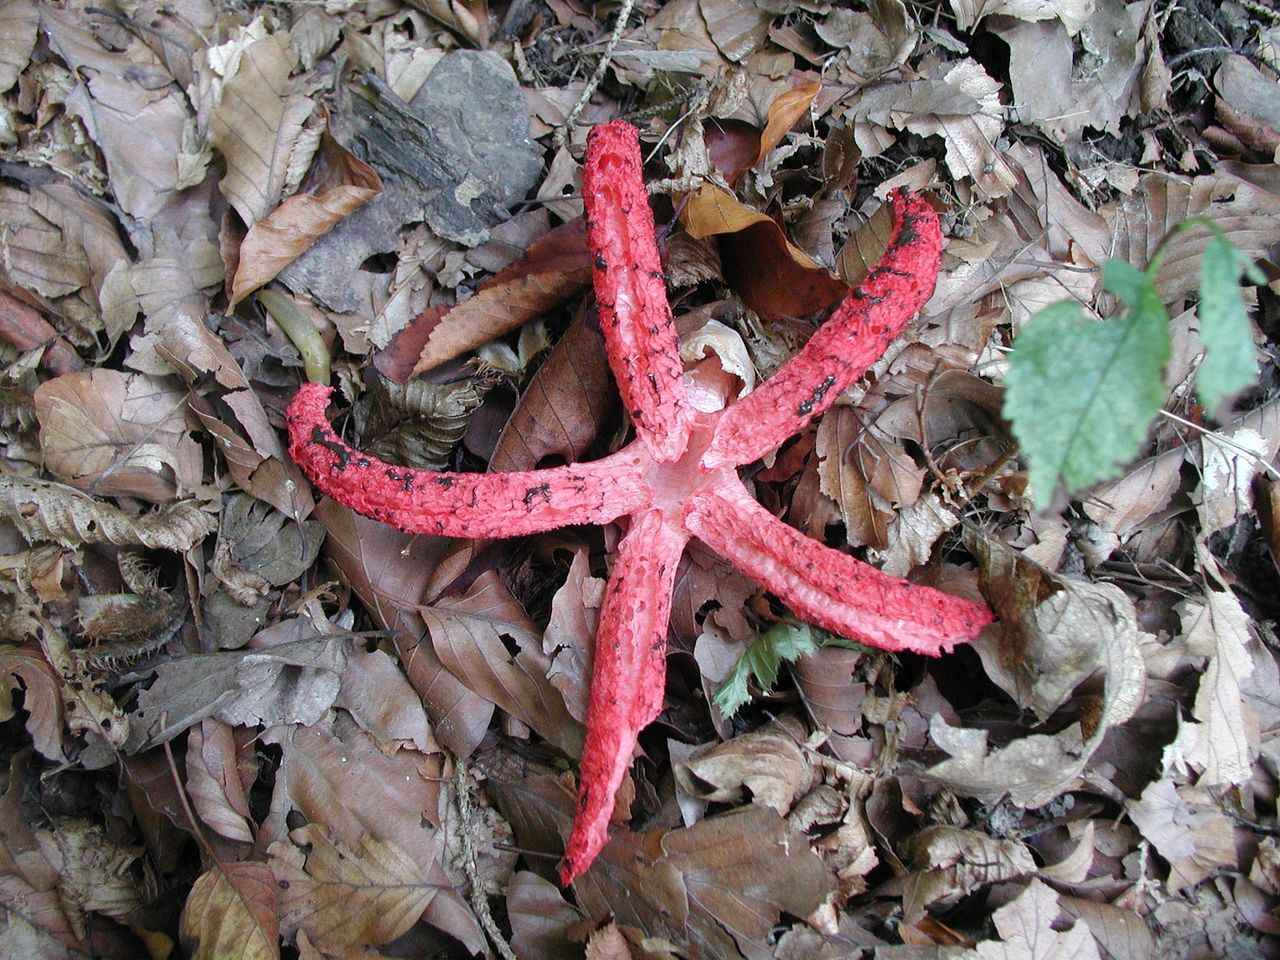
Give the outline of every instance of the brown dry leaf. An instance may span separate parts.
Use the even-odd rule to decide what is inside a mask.
[[[303,188],[309,191],[291,196],[249,228],[239,249],[239,263],[231,283],[229,309],[233,308],[249,293],[273,279],[335,225],[381,192],[383,186],[377,172],[343,147],[326,132],[321,138],[318,165],[309,176]]]
[[[167,502],[200,486],[203,481],[203,456],[188,433],[186,423],[187,395],[154,378],[99,368],[46,381],[35,392],[34,403],[47,470],[76,487],[103,496],[131,496],[154,502]]]
[[[181,913],[180,933],[189,956],[196,960],[217,960],[234,956],[245,960],[279,960],[280,952],[275,880],[267,863],[244,861],[217,864],[196,879]]]
[[[205,718],[199,725],[192,727],[187,739],[186,764],[186,789],[193,806],[203,823],[220,835],[234,841],[254,843],[247,789],[240,776],[236,746],[231,726],[219,721]]]
[[[815,80],[799,80],[795,86],[776,97],[769,106],[766,125],[760,136],[760,146],[756,157],[751,166],[763,159],[766,153],[779,143],[782,139],[800,120],[808,115],[817,96],[822,88],[822,84]]]
[[[1000,619],[974,642],[988,676],[1021,706],[1046,719],[1069,697],[1080,683],[1099,672],[1103,678],[1103,693],[1083,699],[1080,719],[1054,735],[1030,734],[1001,747],[989,747],[986,729],[953,727],[935,715],[930,724],[930,739],[952,756],[928,772],[963,795],[995,800],[1006,793],[1017,806],[1042,807],[1068,788],[1084,770],[1107,730],[1131,717],[1144,698],[1145,668],[1132,601],[1114,585],[1072,582],[1051,575],[995,542],[972,535],[966,541],[981,564],[982,591]]]
[[[89,283],[91,276],[90,268],[82,250],[69,246],[60,228],[35,211],[27,194],[13,187],[0,186],[0,220],[6,227],[0,235],[0,255],[7,280],[47,298],[58,298],[74,292]]]
[[[1112,224],[1114,249],[1111,255],[1143,270],[1165,236],[1184,220],[1201,215],[1213,221],[1235,247],[1252,260],[1265,257],[1271,245],[1280,242],[1280,197],[1232,176],[1211,174],[1188,180],[1164,176],[1144,175],[1138,194],[1106,212]],[[1194,295],[1199,286],[1202,255],[1211,238],[1204,229],[1182,231],[1163,246],[1163,263],[1154,280],[1162,301],[1168,303]]]
[[[270,839],[284,842],[287,815],[292,808],[303,815],[307,822],[324,826],[334,842],[350,850],[358,849],[365,838],[383,841],[404,852],[414,866],[419,882],[436,890],[422,919],[457,939],[475,954],[484,948],[483,933],[443,863],[447,838],[440,829],[444,811],[442,795],[443,767],[439,758],[404,749],[388,756],[342,712],[329,726],[271,728],[262,735],[265,742],[280,744],[283,754],[272,803],[273,818],[261,830]]]
[[[32,187],[30,199],[32,209],[61,230],[70,254],[76,252],[83,257],[90,270],[90,280],[87,290],[89,301],[103,310],[102,323],[113,344],[132,323],[136,315],[136,304],[116,303],[106,285],[119,282],[130,260],[118,233],[116,221],[104,203],[79,192],[69,183],[60,180]]]
[[[427,582],[441,560],[448,540],[407,534],[379,522],[360,516],[326,498],[317,508],[316,515],[329,533],[325,550],[380,627],[392,633],[403,670],[427,711],[434,733],[442,745],[461,758],[469,757],[484,737],[495,706],[469,689],[439,661],[417,608],[422,601]]]
[[[489,461],[489,471],[502,472],[534,469],[546,457],[559,457],[565,462],[579,461],[601,428],[616,394],[599,330],[579,317],[574,320],[535,374],[503,428]]]
[[[410,746],[425,754],[439,751],[421,700],[395,661],[382,650],[366,651],[357,647],[348,655],[346,667],[341,678],[342,688],[334,704],[347,710],[363,730],[372,736],[386,751]]]
[[[1225,816],[1208,791],[1197,787],[1176,784],[1170,779],[1163,779],[1149,784],[1138,801],[1127,801],[1126,807],[1129,817],[1171,867],[1167,883],[1171,894],[1192,886],[1222,870],[1236,870],[1238,862],[1231,821]]]
[[[698,0],[698,7],[710,36],[721,54],[735,63],[743,63],[759,48],[767,36],[772,16],[759,5],[751,3],[744,4],[735,0]]]
[[[849,292],[846,285],[788,241],[776,223],[768,216],[745,206],[732,194],[709,183],[703,183],[690,195],[680,219],[693,239],[718,238],[725,279],[751,309],[767,320],[810,315],[831,306]]]
[[[34,649],[6,644],[0,647],[0,721],[10,720],[17,714],[12,695],[20,690],[24,693],[23,708],[27,713],[25,725],[32,738],[32,744],[41,755],[56,762],[63,761],[62,735],[64,720],[64,707],[58,691],[58,678],[49,663]]]
[[[762,730],[746,734],[704,750],[696,750],[689,760],[673,765],[677,783],[689,795],[704,801],[738,805],[748,802],[766,805],[785,817],[799,797],[808,792],[818,773],[808,754],[801,748],[793,733],[770,726]]]
[[[556,885],[528,870],[521,870],[512,875],[506,894],[506,913],[512,928],[511,947],[518,957],[542,960],[576,960],[579,955],[577,948],[570,944],[568,937],[571,928],[582,922],[582,915],[566,900]]]
[[[888,524],[896,508],[908,507],[916,502],[922,489],[925,473],[908,454],[902,441],[887,435],[874,423],[866,424],[866,414],[852,407],[841,405],[824,417],[818,427],[816,448],[822,493],[837,503],[846,528],[846,538],[851,545],[883,549],[889,547]]]
[[[1200,486],[1193,494],[1200,523],[1200,536],[1202,540],[1234,524],[1243,517],[1251,514],[1253,506],[1253,479],[1274,456],[1280,437],[1274,437],[1271,442],[1249,427],[1235,424],[1221,430],[1203,434],[1200,438]]]
[[[790,670],[806,708],[817,724],[840,735],[851,736],[858,732],[862,725],[862,702],[866,692],[866,684],[855,679],[865,654],[861,651],[834,646],[826,646],[792,664]]]
[[[472,691],[481,695],[534,730],[571,757],[580,755],[584,727],[569,715],[563,698],[547,678],[552,661],[542,650],[540,632],[494,571],[485,571],[463,597],[443,599],[421,610],[440,662]],[[510,638],[520,651],[513,657],[508,651],[503,638]]]
[[[931,904],[951,905],[980,887],[1020,878],[1036,872],[1036,864],[1029,849],[1020,841],[1012,839],[999,840],[980,832],[942,825],[925,828],[906,839],[903,845],[904,857],[915,868],[904,880],[903,909],[906,922],[917,922]]]
[[[226,159],[227,170],[220,184],[221,191],[249,228],[267,216],[278,204],[291,166],[298,164],[293,151],[306,148],[303,127],[315,107],[311,100],[294,92],[289,77],[297,63],[287,31],[279,31],[254,42],[244,50],[235,73],[223,84],[222,95],[209,120],[210,141]]]
[[[486,0],[423,0],[422,9],[438,21],[456,32],[472,45],[482,49],[488,46],[488,13]]]
[[[46,659],[60,679],[59,692],[63,702],[63,714],[71,735],[84,735],[87,748],[77,757],[81,766],[90,769],[115,764],[130,735],[131,723],[117,703],[88,673],[83,660],[73,656],[66,634],[42,615],[23,622],[22,629],[29,635],[34,635]]]
[[[1280,146],[1280,109],[1276,106],[1280,97],[1280,81],[1264,73],[1242,56],[1231,54],[1226,56],[1214,77],[1214,83],[1220,96],[1217,106],[1219,121],[1252,148],[1274,156]]]
[[[2,476],[0,480],[0,515],[12,522],[27,542],[53,541],[68,549],[88,543],[108,543],[120,546],[140,546],[184,552],[202,540],[216,528],[216,518],[195,501],[182,501],[163,506],[151,512],[134,516],[93,498],[72,487],[37,479]]]
[[[554,229],[530,245],[524,256],[481,284],[473,296],[453,307],[431,307],[398,333],[391,345],[376,355],[375,362],[379,370],[398,383],[513,330],[564,301],[590,282],[590,262],[583,221],[575,220]]]
[[[839,64],[860,78],[873,79],[906,62],[916,46],[918,35],[901,0],[873,0],[866,12],[840,8],[833,9],[823,20],[814,25],[818,37],[831,46],[843,49],[843,58]]]
[[[618,923],[636,927],[650,936],[663,937],[691,956],[734,958],[747,951],[753,958],[781,912],[805,917],[818,907],[828,893],[828,879],[821,863],[806,843],[771,808],[754,805],[702,821],[687,829],[655,830],[636,835],[619,829],[589,871],[573,885],[581,907],[593,919],[612,913]]]
[[[349,849],[334,843],[321,823],[313,823],[290,832],[291,844],[279,840],[270,847],[271,867],[279,887],[281,933],[291,940],[302,930],[313,945],[324,954],[342,955],[385,944],[405,933],[422,915],[438,891],[423,881],[420,870],[408,854],[391,843],[365,836],[357,848]]]
[[[1250,618],[1226,584],[1224,572],[1206,547],[1196,545],[1201,570],[1206,581],[1202,600],[1188,599],[1178,606],[1188,653],[1208,659],[1199,683],[1192,712],[1195,722],[1183,724],[1178,741],[1182,759],[1203,772],[1198,782],[1204,786],[1227,786],[1245,784],[1253,775],[1253,764],[1259,752],[1258,719],[1243,697],[1241,687],[1253,670]]]

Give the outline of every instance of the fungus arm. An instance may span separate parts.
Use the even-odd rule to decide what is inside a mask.
[[[589,245],[593,263],[593,281],[609,362],[625,406],[634,423],[637,435],[658,463],[676,459],[686,450],[691,412],[684,392],[678,336],[668,302],[655,236],[654,222],[643,180],[637,129],[623,120],[594,127],[589,135],[582,183]]]
[[[497,473],[435,472],[396,466],[350,447],[336,435],[324,415],[332,388],[318,384],[304,383],[288,408],[289,453],[317,488],[339,502],[364,515],[409,532],[470,538],[519,536],[576,524],[602,524],[646,505],[650,496],[641,480],[635,454],[623,451],[595,462],[527,472]]]
[[[651,509],[635,516],[621,544],[606,590],[595,644],[585,745],[580,766],[578,807],[560,873],[564,884],[585,872],[605,843],[617,792],[630,764],[640,731],[660,713],[664,697],[666,640],[676,570],[688,537],[664,519],[661,510]]]
[[[752,462],[783,442],[831,406],[840,393],[852,385],[879,358],[931,296],[939,270],[942,239],[938,216],[922,198],[896,190],[892,196],[893,227],[888,249],[862,282],[851,291],[805,346],[760,387],[726,411],[717,426],[714,438],[701,463],[706,470]]]
[[[934,657],[974,638],[994,618],[988,609],[977,603],[888,575],[867,564],[821,544],[777,519],[760,505],[740,483],[694,494],[686,506],[685,525],[689,531],[783,600],[800,617],[833,632],[889,651],[911,651]]]

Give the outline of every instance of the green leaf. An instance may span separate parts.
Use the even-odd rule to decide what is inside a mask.
[[[839,646],[851,649],[868,649],[861,645],[803,623],[780,622],[749,644],[719,688],[713,698],[715,704],[725,718],[731,717],[750,700],[749,680],[754,675],[763,691],[769,692],[776,681],[782,662],[793,662],[826,646]]]
[[[1257,272],[1252,263],[1223,237],[1215,234],[1211,239],[1202,259],[1200,301],[1197,309],[1201,339],[1205,352],[1197,374],[1197,392],[1206,408],[1212,413],[1226,400],[1257,381],[1256,350],[1240,287],[1241,272]]]
[[[1091,320],[1075,302],[1054,303],[1028,320],[1015,343],[1006,378],[1005,417],[1011,421],[1029,468],[1031,492],[1037,509],[1047,506],[1059,485],[1073,493],[1117,474],[1121,466],[1137,455],[1164,398],[1162,372],[1171,351],[1167,314],[1149,276],[1124,262],[1112,260],[1103,266],[1103,286],[1115,293],[1129,308],[1125,315],[1102,322]]]

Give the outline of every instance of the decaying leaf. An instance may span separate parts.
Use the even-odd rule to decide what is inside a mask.
[[[198,502],[188,500],[163,506],[150,513],[132,515],[68,486],[42,480],[3,476],[0,480],[0,514],[10,520],[28,542],[53,541],[69,549],[87,543],[108,543],[120,546],[134,545],[184,552],[203,540],[213,530],[216,521]]]
[[[981,886],[1021,878],[1035,871],[1035,862],[1029,849],[1018,840],[998,840],[979,832],[941,825],[926,828],[907,839],[904,855],[916,869],[905,878],[903,909],[909,923],[923,917],[926,907],[941,901],[944,907]]]
[[[930,774],[960,793],[993,802],[1006,793],[1017,806],[1040,807],[1058,796],[1082,773],[1107,730],[1131,717],[1144,698],[1145,668],[1132,602],[1115,586],[1067,581],[1050,575],[995,543],[971,538],[971,548],[980,558],[984,589],[1000,619],[974,643],[989,677],[1021,706],[1046,719],[1087,679],[1100,674],[1102,689],[1083,699],[1078,720],[1055,734],[1029,734],[1002,746],[990,746],[985,729],[953,727],[935,715],[930,725],[930,738],[952,757],[930,768]]]

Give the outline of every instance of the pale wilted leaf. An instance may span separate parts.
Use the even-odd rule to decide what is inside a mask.
[[[438,891],[422,881],[421,873],[409,855],[391,843],[367,836],[355,850],[339,848],[328,835],[323,824],[316,823],[291,831],[292,845],[279,841],[270,848],[271,866],[279,884],[282,933],[292,939],[300,930],[323,953],[340,954],[383,945],[406,932],[419,918]]]
[[[330,708],[339,688],[339,675],[345,662],[345,638],[315,638],[295,640],[260,649],[190,655],[166,662],[158,668],[156,682],[140,695],[133,722],[134,732],[129,753],[165,742],[206,717],[217,716],[229,723],[290,722],[315,723]]]
[[[35,43],[39,24],[39,13],[34,0],[8,0],[0,6],[0,93],[6,92],[16,81],[19,75],[26,66]]]
[[[971,953],[976,960],[1056,960],[1069,957],[1073,960],[1100,960],[1097,945],[1086,923],[1077,922],[1064,928],[1057,922],[1062,909],[1054,889],[1034,878],[1025,891],[1014,900],[994,912],[993,919],[1002,941],[984,941]]]
[[[36,830],[36,839],[45,857],[58,873],[60,900],[70,916],[73,926],[84,936],[85,913],[92,912],[118,919],[125,918],[143,905],[143,886],[135,875],[134,866],[141,856],[142,848],[126,849],[110,839],[102,826],[78,818],[58,817],[52,822],[52,830]]]
[[[987,16],[1002,15],[1025,21],[1038,21],[1057,18],[1063,23],[1071,34],[1077,33],[1094,10],[1095,0],[949,0],[949,4],[956,18],[958,27],[966,32]]]
[[[1235,870],[1237,862],[1232,823],[1222,812],[1208,792],[1198,787],[1178,786],[1169,778],[1150,783],[1138,801],[1129,801],[1126,806],[1129,817],[1170,866],[1168,886],[1172,893],[1193,885],[1221,870]]]
[[[246,225],[251,227],[269,213],[280,199],[293,150],[312,111],[312,101],[292,92],[289,76],[296,64],[296,56],[290,48],[288,32],[282,31],[257,40],[245,50],[237,71],[223,86],[221,103],[214,109],[210,122],[210,140],[226,159],[227,171],[219,186]]]
[[[259,862],[228,862],[216,865],[196,879],[184,906],[180,921],[180,933],[193,960],[216,960],[227,957],[236,957],[245,960],[278,960],[280,953],[274,878],[267,864]]]
[[[134,545],[184,552],[203,540],[216,526],[215,518],[194,501],[184,501],[160,507],[149,513],[132,515],[68,486],[42,480],[3,476],[0,480],[0,515],[10,520],[28,542],[53,541],[69,549],[87,543],[108,543],[120,546]]]
[[[564,698],[567,711],[580,723],[586,723],[591,667],[591,652],[598,624],[599,611],[603,602],[606,580],[590,576],[589,550],[582,549],[575,551],[566,582],[553,596],[550,620],[543,636],[543,650],[552,660],[547,677]]]
[[[1239,785],[1252,777],[1252,765],[1258,750],[1257,721],[1242,697],[1241,685],[1253,670],[1249,618],[1234,593],[1224,584],[1218,563],[1204,547],[1198,547],[1201,568],[1208,580],[1202,600],[1187,599],[1180,608],[1188,653],[1209,658],[1200,680],[1193,709],[1194,723],[1179,736],[1180,744],[1186,736],[1190,745],[1184,748],[1184,759],[1204,772],[1199,782],[1207,786]]]

